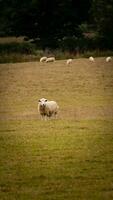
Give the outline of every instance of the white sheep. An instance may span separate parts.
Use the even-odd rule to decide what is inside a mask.
[[[66,63],[68,66],[71,62],[72,64],[72,59],[68,59],[66,62]]]
[[[112,58],[111,57],[107,57],[106,60],[106,62],[111,62],[112,60]]]
[[[40,58],[40,62],[45,62],[47,59],[47,57],[45,56]]]
[[[44,105],[47,100],[48,99],[42,98],[38,101],[38,111],[42,119],[46,116],[45,106]]]
[[[95,61],[94,57],[90,56],[89,59],[89,61],[94,62]]]
[[[45,119],[47,118],[45,117],[51,118],[49,117],[53,117],[52,116],[56,118],[58,111],[59,107],[55,101],[48,101],[47,99],[43,98],[39,100],[38,106],[38,110],[40,114],[42,119],[46,118]]]
[[[46,62],[54,62],[55,61],[55,57],[50,57],[46,59]]]

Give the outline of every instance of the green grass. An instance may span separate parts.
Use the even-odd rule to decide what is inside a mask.
[[[90,121],[72,121],[68,120],[48,121],[44,122],[35,120],[27,121],[13,121],[1,122],[0,137],[1,144],[0,147],[0,171],[1,175],[0,188],[1,190],[0,195],[0,199],[23,199],[27,200],[34,199],[51,199],[55,200],[60,199],[113,199],[113,164],[112,166],[113,160],[113,123],[109,121],[98,121],[94,120]]]
[[[89,200],[113,200],[113,91],[113,63],[105,63],[105,58],[96,58],[95,63],[91,63],[86,59],[75,59],[70,66],[66,66],[66,60],[57,61],[54,63],[43,63],[35,62],[11,64],[1,64],[0,67],[0,200]],[[57,120],[53,120],[41,121],[37,109],[37,102],[40,97],[56,100],[61,108]]]

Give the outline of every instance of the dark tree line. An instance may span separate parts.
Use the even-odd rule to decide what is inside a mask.
[[[0,0],[0,35],[7,35],[24,36],[29,39],[33,39],[33,41],[43,48],[49,47],[54,48],[61,47],[65,49],[72,49],[72,50],[76,47],[85,49],[86,48],[94,48],[113,49],[113,0],[53,0]]]

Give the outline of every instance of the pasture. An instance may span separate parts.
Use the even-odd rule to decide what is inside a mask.
[[[9,64],[0,64],[0,200],[59,200],[113,200],[113,61],[109,63],[105,63],[105,58],[95,58],[95,63],[91,63],[88,59],[74,59],[72,63],[67,67],[66,60],[55,61],[54,63],[46,63],[32,62]],[[37,109],[38,99],[43,97],[57,102],[60,107],[59,115],[57,120],[41,121]]]

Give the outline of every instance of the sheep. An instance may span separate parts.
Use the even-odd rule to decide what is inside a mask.
[[[91,55],[89,58],[89,61],[94,62],[95,60]]]
[[[43,56],[45,57],[41,57],[40,60],[40,62],[45,62],[47,59],[47,57]]]
[[[111,57],[107,57],[106,60],[106,62],[111,62],[112,58]]]
[[[39,100],[38,107],[38,111],[40,114],[42,119],[46,119],[48,116],[48,118],[52,117],[52,116],[56,118],[58,111],[59,107],[55,101],[50,101],[44,98],[43,98]]]
[[[44,98],[41,98],[38,102],[38,112],[39,112],[42,119],[46,116],[46,113],[44,103],[48,100]]]
[[[46,113],[47,117],[52,117],[52,116],[56,118],[58,111],[59,107],[57,103],[54,101],[48,101],[45,103]]]
[[[54,62],[55,61],[55,57],[50,57],[46,59],[46,62]]]
[[[68,59],[66,62],[66,63],[68,66],[71,62],[72,64],[72,59]]]

